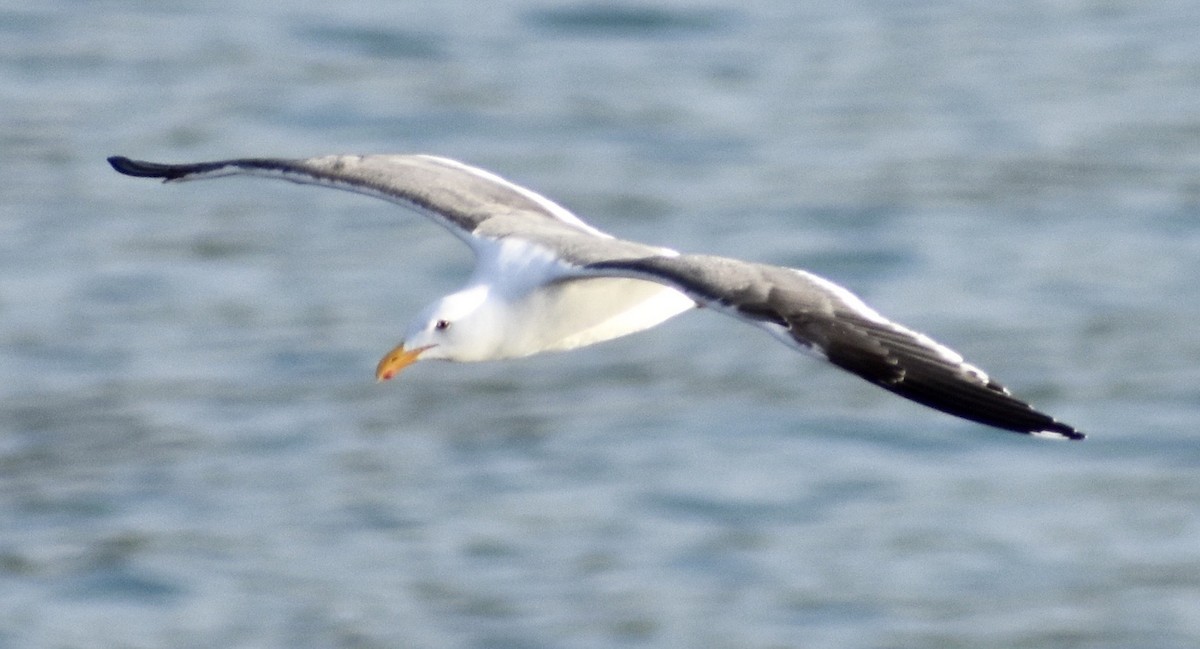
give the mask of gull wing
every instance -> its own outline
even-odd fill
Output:
[[[1020,433],[1064,439],[1082,440],[1086,435],[1019,400],[980,369],[964,361],[960,354],[924,335],[886,319],[847,290],[823,278],[801,270],[704,255],[680,255],[597,262],[580,270],[593,276],[614,275],[657,281],[675,288],[705,306],[763,328],[787,345],[816,355],[876,385],[918,403],[978,423]]]
[[[259,176],[335,188],[376,197],[414,209],[448,229],[478,252],[481,245],[479,230],[490,219],[501,216],[507,221],[518,219],[532,229],[564,229],[597,237],[610,238],[606,234],[584,222],[565,208],[534,192],[486,171],[450,159],[425,155],[332,155],[302,159],[247,158],[195,163],[167,164],[135,160],[118,155],[107,160],[120,173],[137,177],[161,178],[167,183],[237,175]]]

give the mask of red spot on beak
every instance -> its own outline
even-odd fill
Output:
[[[407,350],[402,343],[384,356],[378,363],[376,374],[377,381],[386,381],[391,379],[395,376],[404,368],[416,362],[421,354],[433,346],[431,345]]]

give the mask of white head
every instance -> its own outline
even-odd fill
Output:
[[[391,379],[405,367],[419,360],[431,359],[459,361],[475,361],[493,358],[503,327],[488,299],[488,286],[475,286],[445,296],[427,307],[410,323],[402,343],[382,358],[377,367],[377,379],[381,381]]]

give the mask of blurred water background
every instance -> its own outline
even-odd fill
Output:
[[[923,1],[556,2],[549,0],[354,2],[46,0],[0,7],[0,648],[460,647],[486,649],[637,647],[757,648],[894,647],[1184,648],[1200,646],[1200,125],[1200,6],[1183,0]],[[1025,398],[1092,435],[1085,443],[1051,443],[998,432],[928,411],[792,352],[762,334],[711,313],[690,314],[646,333],[576,352],[492,365],[421,364],[390,384],[373,383],[373,365],[420,306],[461,283],[472,262],[460,243],[423,219],[363,197],[258,179],[163,186],[117,175],[103,161],[111,153],[170,161],[340,152],[431,152],[479,164],[548,195],[601,228],[632,239],[810,269],[849,286],[885,314],[951,344]]]

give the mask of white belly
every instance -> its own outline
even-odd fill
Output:
[[[501,354],[507,357],[525,356],[544,351],[562,351],[590,345],[647,329],[696,306],[692,299],[671,288],[648,281],[622,278],[588,278],[569,280],[545,286],[525,297],[521,306],[533,307],[522,312],[536,315],[531,321],[510,323],[510,334],[520,331],[526,334],[511,336]]]

